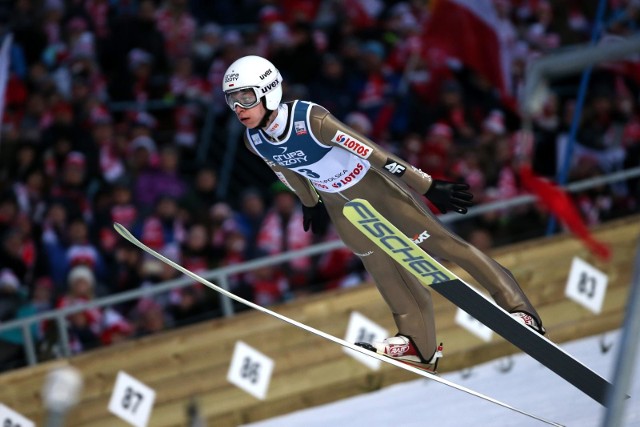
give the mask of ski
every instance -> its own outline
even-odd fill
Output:
[[[404,363],[373,352],[288,317],[242,298],[225,289],[220,287],[153,250],[141,242],[128,231],[125,227],[118,223],[114,223],[115,230],[125,239],[147,253],[164,263],[174,268],[185,275],[215,291],[251,308],[276,318],[284,322],[332,342],[360,353],[434,381],[494,404],[549,425],[562,427],[562,424],[551,421],[512,406],[508,404],[458,384],[416,367]]]
[[[607,402],[607,392],[611,384],[606,380],[543,336],[513,319],[511,315],[475,289],[464,282],[429,255],[378,212],[367,200],[355,199],[345,204],[343,211],[348,220],[373,242],[417,278],[424,285],[438,292],[451,302],[525,352],[597,402],[606,406]]]

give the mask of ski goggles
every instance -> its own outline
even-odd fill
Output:
[[[241,108],[248,109],[252,108],[259,104],[260,98],[257,92],[257,88],[249,88],[242,88],[231,91],[225,92],[225,98],[228,105],[233,111],[237,105],[241,107]]]

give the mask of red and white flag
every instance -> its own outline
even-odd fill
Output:
[[[509,97],[511,93],[510,75],[511,63],[509,43],[510,39],[506,36],[493,4],[492,0],[434,0],[430,18],[426,21],[423,33],[423,38],[426,57],[435,57],[434,52],[443,53],[449,58],[456,59],[490,81],[501,93],[505,97]]]

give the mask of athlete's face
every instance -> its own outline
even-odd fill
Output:
[[[248,128],[252,129],[258,127],[263,117],[266,112],[266,110],[262,102],[257,105],[251,108],[244,108],[237,104],[235,105],[234,110],[238,118],[242,124]]]

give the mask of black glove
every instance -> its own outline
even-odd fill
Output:
[[[311,228],[312,232],[317,235],[323,235],[326,231],[330,221],[330,219],[325,207],[320,199],[317,204],[312,207],[302,206],[303,210],[303,227],[305,232]]]
[[[449,210],[453,210],[461,214],[467,214],[467,208],[472,205],[471,201],[474,196],[468,191],[470,187],[465,183],[461,183],[451,182],[434,179],[430,187],[424,195],[444,214]]]

